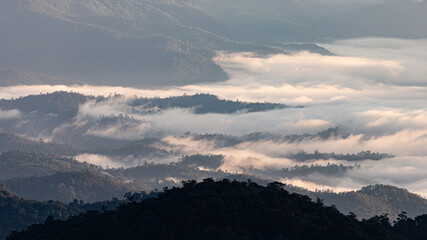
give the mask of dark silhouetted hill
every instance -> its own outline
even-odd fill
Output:
[[[70,118],[76,115],[79,108],[79,105],[85,103],[89,99],[94,98],[77,93],[60,91],[54,93],[35,95],[31,95],[24,97],[9,100],[3,99],[0,100],[0,108],[5,109],[17,109],[25,113],[29,113],[35,111],[45,114],[48,113],[52,114],[65,115],[64,117]]]
[[[45,224],[31,226],[24,232],[12,234],[8,239],[41,239],[45,240],[54,239],[311,239],[372,239],[360,223],[341,214],[334,207],[326,207],[320,202],[312,202],[309,197],[290,193],[282,189],[282,184],[274,183],[264,187],[252,182],[231,182],[227,180],[217,182],[207,179],[200,183],[193,181],[184,182],[184,188],[175,188],[167,190],[156,198],[145,200],[140,203],[132,203],[119,207],[117,211],[109,211],[102,213],[95,211],[90,211],[85,214],[74,217],[66,221],[58,221],[51,218],[46,220]]]
[[[179,162],[180,164],[188,166],[201,167],[215,170],[219,168],[224,162],[224,155],[217,155],[211,154],[205,155],[201,154],[197,154],[195,155],[189,155],[183,156]]]
[[[419,240],[424,239],[427,232],[427,215],[422,215],[413,219],[408,217],[406,212],[400,212],[396,221],[392,225],[387,215],[378,215],[366,220],[359,221],[353,213],[346,215],[341,214],[334,206],[325,206],[322,200],[313,201],[307,196],[291,193],[285,190],[283,184],[276,182],[271,183],[266,186],[261,186],[251,181],[245,182],[230,181],[226,179],[216,182],[211,179],[206,179],[199,183],[193,180],[184,182],[182,188],[167,189],[155,198],[151,198],[140,201],[133,201],[131,196],[128,204],[119,206],[117,210],[90,211],[65,220],[56,220],[51,216],[42,224],[35,224],[20,232],[14,232],[6,239],[10,240],[89,239],[271,239],[310,240],[314,239],[383,240]]]
[[[140,98],[135,100],[130,104],[133,106],[140,106],[142,105],[147,108],[165,110],[163,109],[176,108],[183,108],[192,109],[196,114],[213,113],[227,114],[234,113],[241,111],[246,112],[259,112],[279,109],[288,108],[289,106],[283,104],[271,103],[254,103],[219,99],[217,96],[209,94],[197,94],[190,96],[183,95],[185,96],[162,98]]]
[[[0,239],[4,239],[14,230],[21,230],[34,223],[42,223],[48,216],[52,216],[57,219],[63,219],[74,214],[81,212],[82,210],[77,207],[70,206],[59,202],[49,201],[42,202],[26,200],[18,197],[10,192],[1,181],[0,184]]]
[[[311,195],[324,199],[325,204],[335,204],[340,211],[344,213],[353,212],[357,214],[360,219],[365,218],[369,218],[375,215],[388,214],[391,219],[396,219],[401,211],[407,212],[408,216],[413,217],[427,213],[427,200],[416,194],[410,192],[406,189],[388,185],[377,184],[363,187],[361,190],[341,193],[321,192],[317,192]]]

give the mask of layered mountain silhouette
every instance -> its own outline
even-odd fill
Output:
[[[303,178],[306,172],[332,176],[346,171],[347,167],[332,164],[324,167],[314,166],[308,166],[282,170],[277,172],[256,170],[256,175],[244,174],[231,174],[217,169],[225,157],[221,155],[200,155],[184,156],[180,161],[168,164],[143,163],[142,165],[130,168],[106,169],[86,163],[82,163],[70,158],[44,154],[30,153],[19,151],[11,151],[0,154],[0,180],[4,182],[11,191],[24,198],[42,201],[47,200],[54,200],[68,203],[76,199],[91,203],[114,198],[120,198],[127,192],[149,191],[166,187],[180,186],[180,180],[194,179],[201,180],[210,177],[217,179],[228,179],[242,181],[250,179],[262,185],[267,185],[274,176]],[[318,198],[323,199],[325,204],[334,205],[344,214],[354,212],[361,219],[388,213],[391,219],[396,219],[401,211],[405,211],[411,217],[427,213],[427,200],[405,189],[387,185],[378,184],[364,187],[357,191],[338,193],[331,191],[311,191],[289,185],[284,186],[286,190],[308,196],[314,200]]]
[[[241,182],[225,180],[217,182],[211,179],[206,179],[202,182],[190,181],[184,182],[183,188],[173,188],[153,198],[120,206],[117,210],[100,212],[92,211],[65,220],[56,220],[52,217],[47,218],[44,224],[31,225],[26,231],[12,233],[7,240],[22,239],[174,239],[359,239],[424,239],[427,230],[426,215],[419,216],[414,219],[408,218],[404,212],[400,214],[397,222],[392,227],[386,215],[376,216],[367,220],[358,221],[353,213],[345,216],[333,207],[327,207],[320,200],[313,202],[309,197],[297,194],[292,194],[283,189],[283,185],[277,182],[271,183],[264,187],[252,182]]]
[[[309,0],[297,1],[292,0],[246,1],[237,0],[229,1],[216,1],[194,0],[172,1],[124,0],[120,1],[102,0],[56,0],[26,0],[20,1],[4,0],[0,12],[0,52],[3,56],[0,60],[0,86],[22,84],[85,84],[145,87],[180,85],[227,80],[228,76],[212,59],[217,51],[279,53],[304,50],[325,54],[332,54],[328,51],[312,44],[325,39],[362,37],[371,36],[417,38],[427,37],[426,24],[423,18],[427,13],[426,2],[397,0],[374,4],[356,4],[348,2],[332,5]]]
[[[5,239],[9,235],[11,231],[24,229],[31,224],[38,223],[42,223],[48,216],[52,216],[58,219],[62,219],[82,211],[82,210],[59,202],[49,201],[43,202],[27,200],[21,198],[10,192],[10,191],[4,184],[0,182],[0,239]]]

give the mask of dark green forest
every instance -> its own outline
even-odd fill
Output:
[[[234,101],[220,99],[216,96],[211,94],[198,94],[190,96],[185,95],[180,97],[158,98],[139,98],[134,100],[129,104],[132,106],[143,106],[148,109],[156,109],[163,110],[171,108],[179,108],[192,109],[196,114],[215,113],[226,114],[235,113],[240,111],[253,112],[258,112],[288,108],[291,107],[283,104],[269,103],[256,103],[242,102],[238,100]]]
[[[129,106],[134,107],[143,107],[139,113],[151,114],[161,110],[166,110],[172,108],[177,108],[190,109],[198,114],[213,113],[219,113],[224,114],[235,113],[240,111],[255,112],[260,112],[287,108],[292,107],[282,104],[265,102],[259,103],[226,100],[220,99],[216,96],[211,94],[195,94],[164,98],[137,98],[133,99],[128,102]],[[31,95],[10,100],[0,99],[0,108],[6,110],[17,109],[26,114],[36,111],[40,114],[50,113],[59,115],[62,120],[69,119],[75,116],[78,112],[80,105],[92,100],[99,102],[104,102],[112,99],[121,97],[121,95],[112,95],[108,97],[98,96],[87,96],[83,94],[61,91],[51,93],[36,95]]]
[[[63,219],[75,214],[82,212],[83,210],[77,206],[71,206],[60,202],[52,201],[44,201],[42,202],[38,201],[26,200],[19,197],[10,192],[3,183],[0,182],[0,239],[5,239],[5,237],[9,235],[12,230],[21,230],[32,224],[43,222],[48,216],[52,216],[57,219]]]
[[[95,97],[90,96],[86,96],[78,93],[59,91],[60,92],[47,93],[49,94],[31,95],[27,96],[9,100],[3,99],[0,100],[0,108],[10,110],[14,109],[18,109],[22,112],[26,113],[30,113],[34,111],[41,113],[50,113],[59,114],[63,116],[64,118],[68,117],[69,118],[75,116],[77,113],[80,105]]]
[[[309,197],[285,191],[283,183],[273,182],[264,187],[251,181],[245,182],[230,181],[226,179],[216,182],[212,179],[206,179],[202,182],[190,181],[184,182],[182,188],[167,189],[156,198],[152,198],[119,206],[117,210],[90,211],[73,217],[65,221],[57,220],[53,217],[48,217],[44,223],[30,226],[26,231],[12,233],[7,240],[24,239],[140,239],[302,239],[380,239],[389,240],[406,239],[410,240],[424,239],[427,232],[427,215],[418,216],[414,219],[408,217],[403,211],[393,226],[387,215],[376,216],[366,220],[358,221],[355,214],[343,215],[333,206],[325,206],[321,199],[313,202]]]
[[[377,161],[383,159],[395,157],[393,155],[389,154],[376,152],[366,151],[362,151],[358,153],[354,154],[345,154],[325,153],[321,153],[317,150],[315,150],[314,153],[309,153],[302,151],[295,154],[293,154],[289,155],[290,158],[301,162],[315,160],[327,160],[331,159],[340,160],[352,161],[373,160]]]
[[[62,202],[49,200],[50,201],[38,201],[22,198],[11,191],[4,183],[0,182],[0,239],[5,239],[12,231],[16,230],[20,231],[35,223],[43,223],[50,215],[56,219],[61,219],[65,220],[70,217],[77,214],[81,214],[86,211],[103,210],[107,209],[112,210],[116,209],[119,205],[128,203],[130,198],[133,201],[140,201],[149,198],[155,197],[161,192],[126,192],[118,198],[91,203],[86,203],[82,200],[74,199],[70,203],[66,204]],[[69,193],[64,193],[65,197],[69,197]],[[46,189],[41,191],[46,193]],[[85,183],[81,183],[85,187]],[[99,192],[98,188],[95,192]],[[107,199],[109,197],[103,196]],[[36,190],[41,190],[40,188]]]
[[[264,185],[277,178],[291,178],[296,177],[303,178],[307,175],[314,174],[321,174],[325,176],[339,176],[350,169],[357,167],[331,164],[325,166],[313,165],[296,166],[292,168],[259,170],[254,168],[245,169],[245,173],[231,173],[215,169],[223,162],[224,155],[200,154],[186,155],[174,162],[167,164],[160,164],[145,162],[135,167],[106,169],[93,165],[76,161],[75,159],[48,154],[31,153],[20,151],[11,151],[0,154],[0,175],[9,188],[20,197],[42,201],[47,200],[54,200],[68,203],[76,199],[91,203],[110,199],[114,197],[119,198],[127,191],[150,191],[154,189],[160,190],[164,187],[180,186],[180,181],[191,179],[200,180],[211,177],[215,179],[227,178],[233,180],[245,181],[251,179],[260,184]],[[383,185],[368,186],[358,191],[339,193],[328,191],[312,191],[287,185],[286,189],[291,192],[299,193],[310,196],[312,199],[321,198],[328,204],[335,204],[342,213],[355,212],[359,218],[369,218],[375,215],[386,213],[390,214],[390,218],[395,219],[401,211],[406,211],[410,217],[414,217],[427,212],[427,200],[404,189]]]

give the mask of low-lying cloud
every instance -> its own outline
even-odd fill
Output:
[[[20,111],[15,109],[13,110],[4,110],[0,109],[0,120],[2,120],[17,119],[21,117],[21,113]]]
[[[251,166],[261,169],[292,167],[298,163],[285,156],[300,151],[312,152],[317,148],[320,152],[353,153],[367,150],[392,154],[397,157],[376,161],[362,161],[360,167],[347,171],[344,175],[335,177],[316,174],[285,180],[290,183],[311,188],[329,188],[337,190],[357,189],[366,184],[382,183],[397,185],[427,196],[427,182],[423,174],[427,171],[427,84],[427,39],[415,40],[369,38],[344,40],[322,45],[336,55],[326,56],[304,52],[293,55],[280,54],[263,56],[252,53],[231,53],[219,52],[215,60],[230,76],[228,82],[192,85],[159,89],[138,89],[122,87],[96,86],[21,86],[0,88],[0,95],[3,99],[60,90],[80,92],[84,94],[109,96],[116,93],[123,94],[122,98],[113,98],[107,102],[89,102],[81,106],[75,122],[58,127],[57,132],[68,128],[73,129],[84,126],[84,134],[110,138],[133,140],[146,137],[159,137],[172,144],[183,145],[183,153],[221,154],[226,155],[221,170],[238,171]],[[256,113],[218,114],[195,114],[189,109],[171,109],[152,114],[140,114],[127,105],[127,101],[135,97],[162,97],[177,96],[185,94],[210,93],[226,99],[245,101],[265,101],[304,106],[304,108],[292,108]],[[211,141],[180,137],[187,132],[229,134],[238,136],[254,132],[268,132],[280,135],[315,133],[330,127],[338,127],[346,136],[335,136],[327,139],[313,138],[292,142],[259,139],[240,143],[232,147],[219,148]],[[80,155],[78,159],[115,167],[117,161],[95,155]],[[100,124],[100,119],[107,117],[116,118],[123,115],[131,117],[129,121],[117,121],[110,124]],[[0,119],[19,118],[19,111],[0,111]],[[341,163],[346,164],[351,163],[331,159],[326,161],[313,161],[313,164]]]

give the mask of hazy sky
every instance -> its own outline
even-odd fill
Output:
[[[384,2],[388,2],[397,1],[395,0],[308,0],[308,1],[321,3],[328,4],[333,4],[346,3],[365,4],[376,4]],[[424,0],[400,0],[400,2],[406,2],[404,1],[413,2],[424,2]]]

